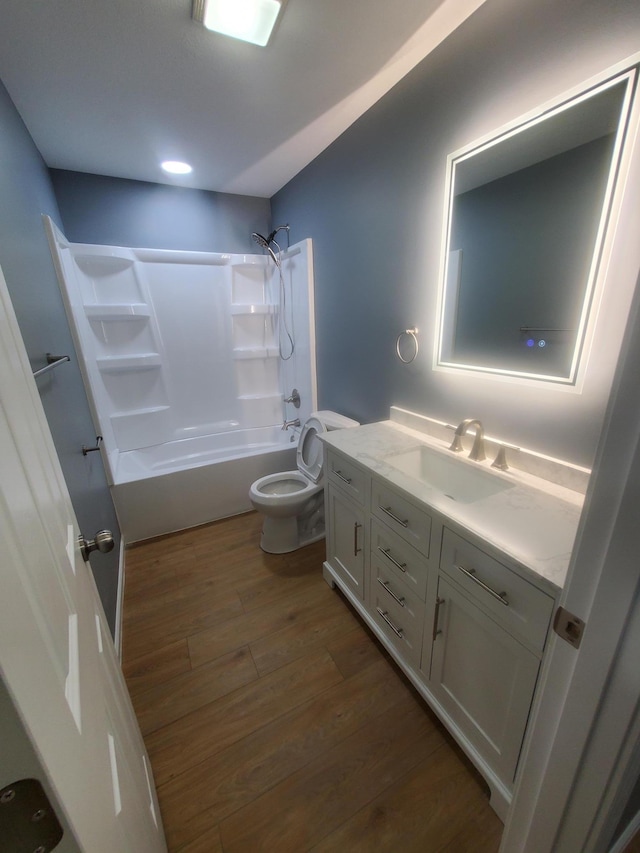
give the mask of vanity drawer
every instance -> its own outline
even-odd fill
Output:
[[[424,614],[424,603],[390,573],[386,573],[377,563],[373,563],[370,570],[369,587],[370,613],[377,625],[381,627],[385,636],[397,649],[407,663],[416,669],[420,663]]]
[[[427,557],[429,556],[431,529],[431,517],[421,508],[416,506],[404,497],[378,480],[374,478],[372,482],[372,512],[379,520]]]
[[[350,461],[328,449],[326,470],[329,480],[337,485],[361,505],[365,506],[367,499],[367,491],[369,476],[366,472]]]
[[[543,648],[554,605],[554,598],[541,590],[463,538],[444,528],[440,567],[462,588],[495,617],[510,633],[518,635],[539,651]]]
[[[428,562],[424,555],[419,552],[386,527],[372,518],[371,527],[371,561],[377,563],[384,571],[392,574],[404,583],[408,589],[424,601],[426,596],[428,568]]]

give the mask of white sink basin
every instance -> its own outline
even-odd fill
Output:
[[[514,485],[483,469],[472,467],[477,463],[468,463],[459,459],[452,453],[450,457],[423,444],[410,450],[397,453],[385,457],[385,462],[400,471],[432,488],[437,490],[450,499],[462,503],[471,503],[509,489]]]

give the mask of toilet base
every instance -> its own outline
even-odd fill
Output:
[[[260,548],[267,553],[282,554],[294,551],[325,538],[324,525],[300,536],[297,517],[280,519],[282,518],[265,517],[264,519],[260,542]]]

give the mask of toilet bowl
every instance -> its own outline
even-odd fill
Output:
[[[318,435],[328,430],[359,426],[358,422],[331,411],[321,411],[312,414],[302,426],[296,454],[297,470],[281,472],[268,475],[257,480],[251,485],[249,495],[252,506],[264,516],[260,545],[263,550],[269,553],[288,553],[323,538],[325,533],[324,514],[323,449]]]

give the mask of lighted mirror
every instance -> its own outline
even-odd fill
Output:
[[[445,224],[436,343],[436,366],[517,376],[565,384],[575,384],[583,352],[622,151],[637,72],[634,68],[542,113],[535,118],[449,156]]]

